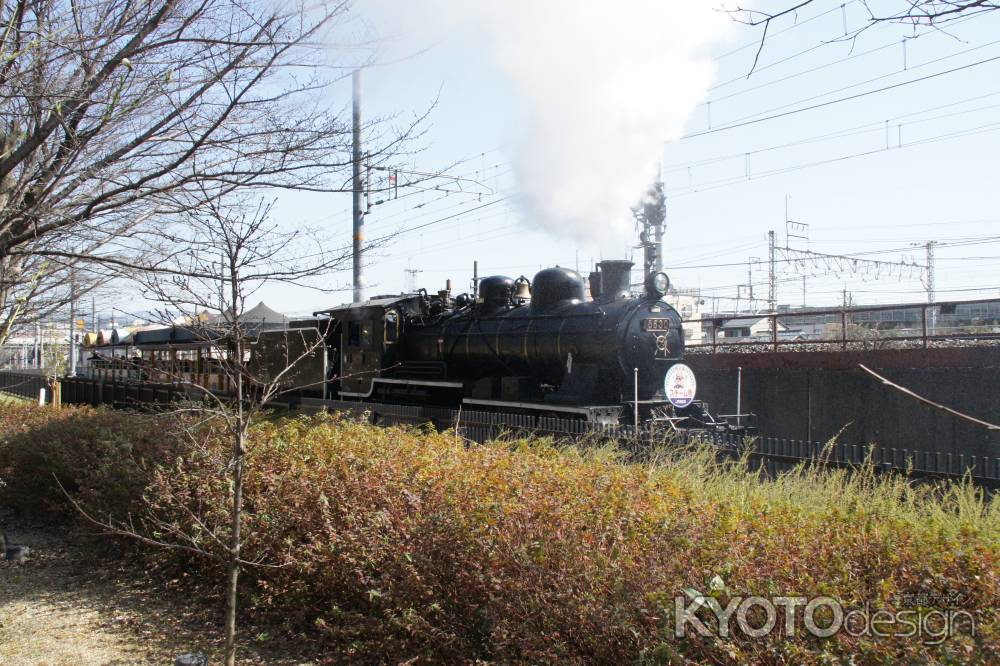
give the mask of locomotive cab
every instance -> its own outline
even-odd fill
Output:
[[[438,381],[444,373],[440,363],[408,359],[399,349],[408,328],[431,317],[445,314],[452,303],[446,296],[429,297],[422,291],[416,294],[403,294],[396,296],[380,296],[363,302],[353,303],[314,313],[330,317],[335,333],[329,339],[330,354],[336,357],[329,390],[331,398],[396,400],[406,402],[429,402],[431,397],[429,393],[437,393],[443,388],[452,390],[463,387],[461,383]],[[411,374],[418,379],[407,379]]]
[[[331,378],[337,393],[349,397],[369,397],[372,391],[372,380],[380,375],[384,367],[391,365],[393,348],[399,336],[399,318],[396,306],[403,297],[379,297],[365,302],[353,303],[314,313],[314,315],[326,315],[335,323],[333,329],[335,333],[328,339],[332,354],[336,360],[336,371]]]

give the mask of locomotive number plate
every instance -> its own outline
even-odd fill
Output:
[[[642,320],[642,330],[647,331],[667,331],[670,327],[670,320],[665,318],[649,318]]]

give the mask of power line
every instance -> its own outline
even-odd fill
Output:
[[[852,54],[839,59],[793,73],[721,96],[701,103],[701,105],[718,102],[730,99],[783,82],[809,74],[852,60],[870,55],[898,45],[897,40],[866,51]],[[794,58],[829,44],[830,43],[822,43],[777,62],[775,65]],[[745,79],[745,77],[738,77],[712,87],[709,91],[714,90]],[[761,71],[761,67],[754,71]]]
[[[831,254],[827,256],[840,258],[846,260],[881,254],[888,254],[898,252],[912,251],[916,248],[912,244],[907,246],[884,250],[872,250],[840,255]],[[971,245],[990,244],[1000,242],[1000,236],[971,237],[968,241],[948,242],[937,243],[936,247],[963,247]],[[710,268],[732,267],[737,266],[745,268],[747,261],[733,262],[694,265],[690,264],[676,264],[671,266],[669,270],[684,270]],[[775,259],[775,263],[791,263],[801,260],[797,258]],[[760,264],[767,263],[761,259]]]
[[[663,167],[662,173],[671,173],[741,158],[752,157],[763,153],[830,140],[845,138],[878,132],[883,133],[886,122],[901,127],[906,127],[997,108],[1000,104],[992,104],[935,116],[913,120],[903,123],[895,122],[903,119],[921,115],[1000,95],[1000,90],[941,105],[930,107],[916,111],[804,138],[745,151],[732,153],[685,163],[668,164]]]
[[[897,76],[904,73],[923,68],[928,66],[975,52],[1000,43],[1000,39],[989,42],[951,53],[914,65],[906,67],[902,70],[896,70],[837,88],[760,111],[734,119],[730,124],[778,111],[800,104],[823,98],[872,83]]]
[[[1000,60],[1000,55],[992,57],[957,67],[901,82],[812,105],[753,119],[746,120],[683,135],[679,139],[684,140],[747,126],[829,106],[883,92],[896,89],[913,84],[962,71],[985,64]]]
[[[801,21],[796,21],[791,25],[770,35],[772,38],[790,31],[842,9],[847,6],[854,4],[858,0],[849,0],[846,2]],[[756,39],[715,57],[714,60],[718,61],[735,54],[750,48],[759,47],[761,40]]]
[[[900,45],[900,40],[895,40],[862,52],[853,53],[853,45],[848,56],[807,69],[724,96],[709,100],[708,103],[712,103],[733,97],[797,77],[805,74],[812,73],[845,62],[870,55]],[[824,47],[844,43],[838,40],[824,41],[769,64],[763,66],[759,66],[754,69],[755,74],[792,60]],[[741,75],[727,80],[708,88],[708,93],[740,81],[744,81],[749,77]],[[962,19],[956,20],[951,27],[978,17],[974,15],[970,15]],[[907,38],[910,42],[924,35],[935,35],[940,33],[923,33]]]
[[[471,209],[443,217],[421,224],[411,227],[402,229],[397,233],[392,236],[394,237],[420,229],[435,225],[442,222],[456,218],[463,215],[495,205],[508,199],[510,197],[504,196],[486,203],[482,204]]]
[[[824,165],[919,146],[940,141],[965,137],[1000,130],[1000,121],[931,137],[887,148],[881,147],[875,149],[857,152],[789,167],[784,167],[768,171],[755,173],[748,179],[746,175],[734,176],[696,185],[688,186],[669,192],[668,196],[676,198],[704,192],[722,187],[775,176]]]

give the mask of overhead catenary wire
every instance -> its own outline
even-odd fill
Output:
[[[935,142],[961,138],[1000,130],[1000,121],[905,143],[887,148],[883,146],[869,150],[865,150],[802,164],[754,173],[751,180],[759,180],[779,175],[839,162],[917,147]],[[668,192],[668,196],[675,198],[696,194],[728,186],[747,182],[748,178],[744,174],[683,187]]]
[[[1000,40],[994,40],[959,51],[937,57],[927,61],[909,66],[903,70],[897,69],[872,77],[812,95],[733,119],[723,126],[782,111],[787,108],[821,99],[866,85],[908,73],[935,64],[1000,44]],[[929,76],[935,77],[940,75],[954,73],[949,70]],[[922,80],[926,77],[920,77],[902,83],[917,82]],[[982,64],[977,62],[971,65]],[[897,88],[901,84],[895,84]],[[876,92],[882,92],[879,88]]]
[[[796,19],[791,25],[770,34],[770,37],[773,38],[803,26],[837,11],[841,11],[845,7],[855,4],[859,0],[848,0],[842,4],[835,6],[829,9],[800,21]],[[757,48],[760,44],[761,39],[755,39],[740,46],[716,56],[714,60],[718,61],[751,48]]]
[[[916,111],[877,120],[795,140],[707,158],[682,163],[666,164],[661,168],[661,173],[666,174],[737,159],[743,159],[749,156],[753,157],[760,154],[825,141],[846,138],[876,132],[883,133],[886,121],[892,125],[906,127],[993,109],[1000,107],[1000,104],[992,104],[925,118],[919,118],[902,123],[897,121],[941,110],[1000,95],[1000,89],[989,93],[978,95],[942,105],[937,105]]]
[[[739,120],[719,126],[689,133],[682,135],[678,140],[685,140],[740,128],[846,102],[872,95],[889,91],[917,83],[956,73],[987,64],[1000,61],[1000,55],[998,55],[956,67],[900,82],[807,106],[771,114],[760,117],[747,116],[745,120]],[[821,97],[832,93],[827,93],[818,97]],[[794,102],[786,106],[801,102]]]
[[[889,49],[899,47],[900,41],[895,38],[891,41],[880,45],[866,51],[854,52],[853,43],[847,56],[802,70],[785,76],[758,84],[721,97],[717,97],[700,104],[713,103],[805,75]],[[765,65],[755,67],[753,73],[757,74],[825,47],[845,44],[840,39],[824,41]],[[747,80],[748,76],[741,74],[709,87],[708,92],[716,90]],[[927,32],[905,38],[911,41],[924,36],[935,36],[944,33],[936,32]],[[952,23],[951,27],[978,18],[971,15]],[[908,64],[906,69],[913,69]]]

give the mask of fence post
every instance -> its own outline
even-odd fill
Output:
[[[926,349],[928,345],[927,334],[928,336],[927,319],[927,306],[925,305],[921,307],[922,319],[922,346]]]

